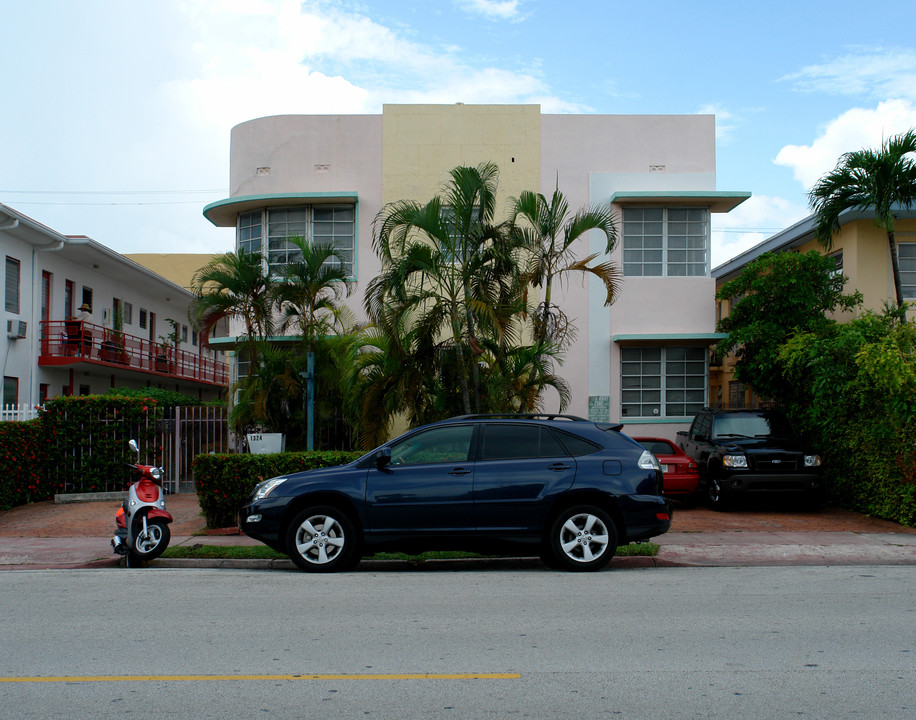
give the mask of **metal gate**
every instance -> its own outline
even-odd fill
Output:
[[[230,445],[228,418],[228,409],[224,407],[194,406],[180,406],[174,408],[169,417],[161,420],[156,444],[161,453],[161,464],[165,471],[166,485],[171,492],[194,492],[192,466],[193,459],[198,454],[231,452],[235,450]]]

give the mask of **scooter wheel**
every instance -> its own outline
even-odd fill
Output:
[[[135,546],[128,554],[128,566],[137,567],[160,556],[168,546],[170,539],[170,528],[164,519],[156,518],[148,522],[146,537],[138,536],[135,541]]]

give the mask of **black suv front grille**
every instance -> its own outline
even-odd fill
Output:
[[[761,471],[775,473],[794,472],[798,469],[799,461],[797,457],[781,455],[782,456],[764,456],[756,458],[756,470]]]

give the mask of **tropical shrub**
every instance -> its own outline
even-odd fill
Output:
[[[50,499],[56,491],[56,486],[50,481],[43,462],[45,445],[42,425],[40,419],[23,422],[8,422],[0,423],[0,509],[5,509],[30,502]]]
[[[361,453],[336,451],[272,454],[216,454],[196,456],[193,463],[195,483],[201,509],[209,528],[218,528],[237,525],[237,514],[255,485],[264,480],[280,475],[345,464],[358,458]]]

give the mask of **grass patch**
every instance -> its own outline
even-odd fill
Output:
[[[170,547],[163,553],[162,558],[181,559],[222,559],[267,560],[284,559],[288,556],[279,553],[264,545],[248,546],[230,546],[195,544],[194,545]],[[429,551],[414,556],[403,553],[380,553],[364,558],[376,560],[394,560],[418,563],[431,560],[480,558],[484,556],[475,553],[456,551]],[[660,545],[648,543],[634,543],[618,547],[616,555],[624,557],[641,556],[656,556]]]

